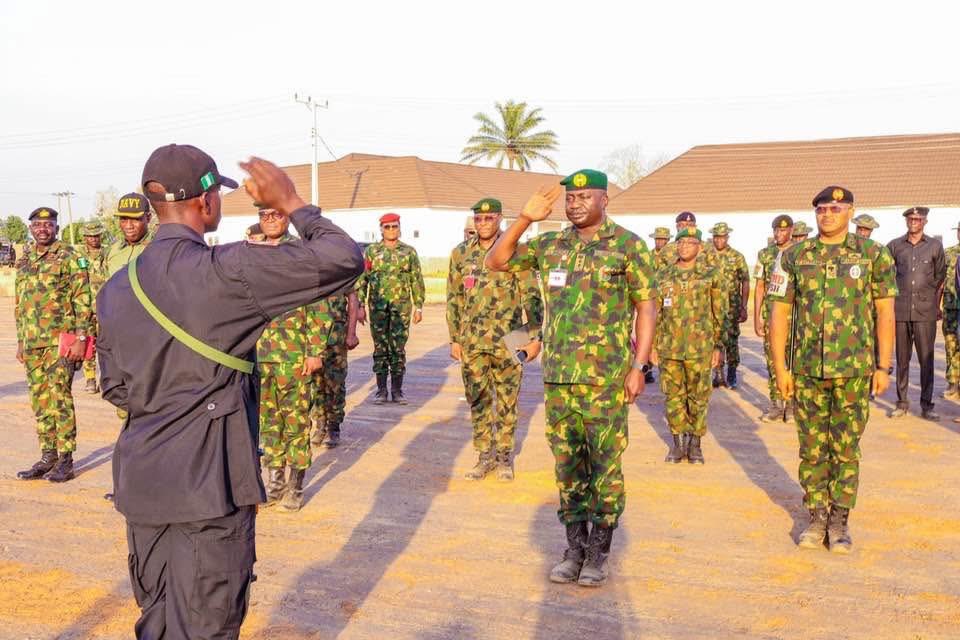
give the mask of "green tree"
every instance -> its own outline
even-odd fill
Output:
[[[24,221],[19,217],[15,215],[9,215],[0,225],[0,234],[6,241],[18,244],[22,244],[26,242],[29,236],[28,227]]]
[[[529,109],[525,102],[516,102],[509,100],[503,104],[497,102],[495,106],[499,121],[483,113],[474,114],[474,118],[480,125],[476,134],[468,140],[468,144],[462,151],[461,160],[473,164],[481,160],[496,161],[496,166],[502,169],[505,163],[511,170],[515,168],[524,171],[530,168],[532,161],[542,161],[554,170],[558,169],[556,163],[544,153],[557,150],[557,135],[551,130],[535,131],[545,121],[540,108]]]

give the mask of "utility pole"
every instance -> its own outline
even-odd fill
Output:
[[[318,101],[313,101],[311,96],[307,96],[305,100],[299,98],[299,95],[295,93],[294,97],[295,101],[306,106],[313,113],[313,128],[311,133],[313,149],[313,157],[311,175],[311,203],[315,206],[319,206],[318,201],[318,178],[317,174],[318,168],[319,139],[318,126],[318,109],[328,109],[328,101],[325,100],[321,105]]]
[[[75,245],[75,231],[73,227],[72,210],[70,196],[77,194],[67,191],[51,193],[51,195],[56,196],[58,204],[57,211],[59,212],[62,206],[62,198],[66,198],[68,210],[68,227],[70,231],[70,244]]]

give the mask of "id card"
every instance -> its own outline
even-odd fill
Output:
[[[672,307],[672,297],[665,297],[663,300],[663,307],[666,308]]]
[[[567,280],[567,271],[562,269],[549,271],[548,282],[548,287],[562,287],[566,286]]]

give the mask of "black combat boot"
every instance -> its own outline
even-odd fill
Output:
[[[266,496],[267,500],[264,506],[269,507],[280,501],[283,496],[286,485],[285,479],[284,467],[277,468],[268,468],[268,481],[266,487]]]
[[[300,510],[303,500],[303,482],[305,474],[305,470],[298,470],[290,469],[290,476],[286,485],[286,490],[280,503],[281,509],[288,512],[296,512]]]
[[[736,366],[728,365],[727,367],[726,386],[730,389],[735,389],[738,387],[737,370]]]
[[[810,523],[806,529],[799,535],[798,546],[813,549],[822,548],[827,531],[828,517],[828,512],[826,507],[817,507],[814,509],[810,510]]]
[[[498,451],[496,455],[497,475],[497,480],[507,482],[514,480],[514,473],[512,459],[512,452],[508,451]]]
[[[673,443],[665,459],[666,462],[673,463],[681,463],[686,456],[686,450],[685,446],[686,442],[685,434],[673,434],[672,437]]]
[[[777,400],[771,400],[769,407],[766,410],[760,417],[761,422],[782,422],[784,417],[784,410],[783,401]]]
[[[578,585],[588,587],[598,587],[605,583],[608,577],[607,564],[612,538],[613,528],[594,523],[589,538],[586,550],[585,559],[579,575]]]
[[[75,477],[71,451],[60,455],[56,464],[52,470],[43,477],[54,483],[62,483],[70,480]]]
[[[393,373],[391,375],[391,399],[393,403],[404,405],[408,404],[402,390],[403,378],[403,374]]]
[[[787,423],[793,423],[795,419],[796,408],[795,401],[791,400],[784,401],[784,421]]]
[[[326,427],[326,436],[322,444],[327,448],[330,449],[337,447],[340,442],[340,424],[328,423]]]
[[[645,385],[650,385],[656,382],[652,369],[645,372],[644,377]]]
[[[33,480],[42,478],[54,468],[58,460],[58,454],[56,450],[43,450],[41,459],[33,465],[30,469],[17,472],[17,478],[23,480]]]
[[[712,369],[713,374],[712,379],[712,388],[718,388],[723,385],[722,368],[720,367],[716,367]]]
[[[852,546],[852,539],[849,533],[848,522],[850,509],[833,505],[830,512],[827,528],[827,536],[830,551],[843,554],[850,553]]]
[[[576,581],[579,577],[584,560],[588,541],[588,525],[586,521],[566,524],[566,535],[569,547],[564,551],[563,560],[552,568],[549,577],[550,581],[556,583],[568,583]]]
[[[687,449],[687,458],[689,463],[694,464],[704,464],[705,462],[701,447],[701,436],[694,435],[690,434]]]
[[[465,479],[472,480],[481,480],[495,468],[497,464],[494,453],[491,449],[490,451],[480,452],[478,456],[478,460],[474,467],[464,475]]]
[[[382,404],[388,402],[389,398],[387,388],[387,372],[376,373],[377,389],[374,398],[374,404]]]

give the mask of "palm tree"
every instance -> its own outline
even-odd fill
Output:
[[[544,122],[540,107],[528,111],[526,102],[517,103],[509,99],[505,104],[495,103],[502,124],[495,123],[493,118],[483,113],[475,114],[474,119],[480,123],[477,133],[468,140],[468,144],[462,151],[461,160],[473,164],[480,160],[497,160],[497,168],[503,168],[505,162],[510,170],[517,168],[522,171],[529,170],[532,160],[540,160],[556,171],[558,165],[543,152],[556,151],[557,137],[553,130],[533,131]]]

